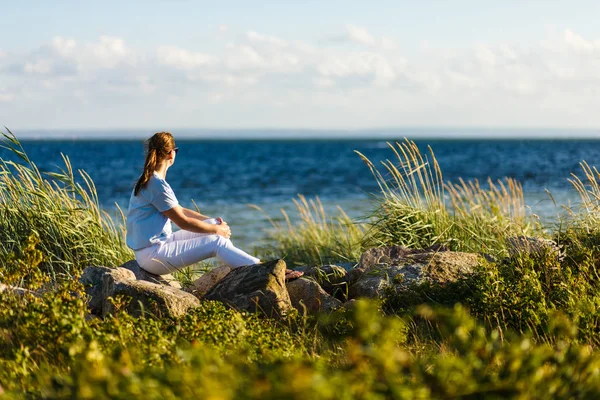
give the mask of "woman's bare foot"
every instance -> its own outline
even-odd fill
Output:
[[[303,275],[304,275],[304,272],[287,269],[286,268],[285,275],[285,281],[299,278]]]

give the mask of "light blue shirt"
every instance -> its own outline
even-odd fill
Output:
[[[179,205],[178,201],[170,185],[155,173],[150,178],[145,188],[140,189],[139,193],[135,197],[133,190],[130,198],[127,216],[127,229],[126,242],[129,247],[134,250],[138,250],[166,240],[172,235],[171,221],[161,213]]]

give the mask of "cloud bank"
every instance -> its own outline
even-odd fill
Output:
[[[102,36],[90,42],[64,37],[56,37],[36,48],[17,53],[0,52],[0,122],[10,127],[37,128],[88,127],[92,128],[185,127],[255,128],[259,127],[304,128],[362,128],[399,126],[564,127],[600,127],[600,39],[586,38],[569,29],[542,39],[534,46],[524,47],[517,43],[497,45],[481,44],[473,48],[437,49],[424,46],[417,52],[403,50],[402,38],[378,37],[362,26],[348,25],[326,40],[291,41],[256,31],[238,32],[227,26],[220,26],[209,51],[200,43],[193,49],[170,44],[160,44],[148,50],[131,47],[123,37]]]

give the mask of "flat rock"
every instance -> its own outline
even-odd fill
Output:
[[[443,283],[456,281],[460,277],[472,273],[474,268],[480,263],[480,257],[476,254],[446,251],[448,250],[443,248],[437,248],[420,250],[404,248],[403,245],[370,249],[364,252],[358,267],[349,272],[349,280],[350,284],[349,293],[350,298],[368,297],[372,298],[381,297],[387,288],[393,286],[397,289],[405,288],[413,284],[418,284],[426,281]]]
[[[320,312],[330,312],[342,305],[342,302],[328,294],[318,283],[311,279],[302,277],[298,279],[292,280],[286,283],[287,290],[293,307],[300,311],[301,313],[305,310],[309,314],[314,314]]]
[[[222,265],[214,268],[204,274],[193,282],[192,292],[196,297],[201,298],[207,294],[211,289],[231,272],[232,268],[226,265]]]
[[[141,280],[135,280],[135,276],[131,270],[121,268],[117,268],[103,274],[102,291],[102,315],[105,316],[115,312],[115,306],[112,300],[117,300],[121,298],[125,301],[124,306],[128,313],[135,316],[141,316],[145,313],[150,313],[158,317],[170,316],[175,318],[183,316],[189,309],[200,305],[200,301],[195,296],[174,287]]]
[[[205,295],[204,299],[220,301],[235,309],[256,313],[261,313],[270,317],[283,317],[293,308],[285,284],[285,275],[286,265],[283,260],[274,260],[263,263],[235,268],[224,278],[219,282]]]
[[[83,271],[79,280],[84,286],[88,299],[88,306],[92,314],[105,316],[115,311],[115,307],[109,298],[122,297],[125,301],[125,310],[135,316],[142,315],[142,312],[149,312],[158,316],[167,316],[178,317],[184,314],[188,309],[200,305],[199,300],[192,295],[172,286],[150,282],[146,280],[137,280],[135,273],[132,269],[119,267],[113,268],[98,266],[89,266]]]
[[[148,272],[143,269],[139,265],[136,260],[130,260],[119,267],[127,269],[133,272],[137,280],[141,280],[150,282],[160,284],[171,286],[180,289],[182,288],[181,284],[170,274],[160,275],[155,275]]]

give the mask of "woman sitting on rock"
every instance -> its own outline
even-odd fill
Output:
[[[215,256],[221,261],[233,268],[247,265],[258,264],[260,260],[235,247],[230,240],[231,230],[228,224],[220,218],[214,219],[192,210],[181,207],[166,178],[168,168],[173,165],[178,151],[171,132],[160,132],[155,134],[146,142],[147,152],[143,172],[133,190],[130,198],[127,216],[127,245],[134,250],[137,261],[141,268],[155,275],[163,275]],[[296,271],[286,270],[286,279],[296,278],[302,274]],[[171,220],[181,229],[172,233]]]

